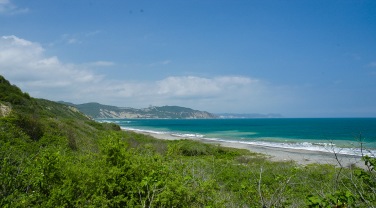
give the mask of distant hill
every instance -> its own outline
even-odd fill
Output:
[[[213,114],[204,111],[194,110],[189,108],[177,106],[160,106],[162,107],[153,106],[146,108],[140,109],[124,107],[119,107],[107,105],[103,105],[98,103],[72,104],[73,103],[60,102],[72,106],[78,109],[83,113],[93,118],[157,118],[180,119],[200,119],[217,118],[217,116]]]
[[[248,114],[242,114],[228,113],[225,113],[221,114],[215,114],[220,118],[226,118],[224,119],[233,118],[282,118],[283,116],[279,114],[260,114],[256,113]]]

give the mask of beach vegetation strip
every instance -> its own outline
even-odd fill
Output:
[[[375,158],[363,156],[364,168],[353,166],[346,167],[329,164],[323,165],[317,164],[299,165],[292,161],[278,162],[270,161],[266,155],[255,153],[242,149],[231,148],[189,140],[160,140],[150,136],[129,131],[122,131],[118,125],[107,123],[97,123],[71,107],[50,101],[33,98],[17,89],[0,76],[0,97],[3,105],[9,106],[10,112],[0,118],[0,207],[7,207],[376,207],[376,187]]]

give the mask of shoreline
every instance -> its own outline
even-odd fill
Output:
[[[168,134],[159,134],[155,133],[138,131],[128,130],[122,130],[125,131],[130,131],[142,134],[151,136],[157,139],[168,140],[181,140],[185,139],[197,141],[209,144],[217,144],[221,146],[239,149],[244,149],[248,150],[252,152],[259,153],[266,155],[268,160],[272,161],[281,162],[285,162],[292,161],[300,165],[319,164],[326,164],[333,165],[339,167],[342,165],[342,167],[349,167],[355,165],[358,167],[365,168],[364,162],[362,161],[360,156],[343,154],[338,153],[336,154],[328,152],[315,151],[298,149],[293,149],[273,147],[263,146],[243,143],[237,142],[229,142],[216,140],[212,140],[203,138],[181,137]],[[337,162],[339,161],[340,161],[341,165]],[[336,157],[337,155],[338,161],[337,161]]]

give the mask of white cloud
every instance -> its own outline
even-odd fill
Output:
[[[75,38],[71,38],[67,40],[67,43],[70,44],[80,43],[80,41]]]
[[[52,46],[61,43],[71,45],[77,44],[81,44],[85,42],[87,38],[89,38],[97,35],[101,33],[102,32],[98,30],[94,30],[96,31],[83,32],[71,34],[66,33],[61,35],[59,39],[49,44]]]
[[[106,97],[104,101],[116,103],[121,106],[141,107],[145,107],[149,105],[177,105],[215,112],[258,112],[262,113],[279,112],[288,105],[291,105],[293,97],[289,88],[279,87],[274,87],[265,82],[247,77],[235,76],[225,76],[209,78],[193,76],[175,76],[150,82],[135,82],[117,83],[113,82],[100,90],[100,94]]]
[[[88,66],[97,67],[107,67],[114,66],[115,64],[114,62],[106,61],[97,61],[95,62],[87,63]]]
[[[165,95],[170,96],[176,96],[183,97],[187,96],[189,97],[194,96],[192,97],[199,96],[209,96],[220,93],[220,89],[217,83],[213,80],[205,78],[189,76],[187,77],[169,77],[163,80],[159,81],[157,86],[158,88],[157,94]]]
[[[46,57],[44,54],[44,50],[39,44],[13,36],[4,36],[0,38],[0,73],[4,75],[8,78],[15,81],[21,86],[31,90],[42,91],[42,89],[34,89],[39,87],[48,88],[65,87],[73,89],[82,85],[90,83],[98,83],[102,78],[102,76],[97,75],[85,69],[79,69],[75,64],[67,64],[61,63],[57,57]]]
[[[373,68],[371,69],[372,71],[370,73],[370,75],[375,76],[376,74],[375,67],[376,69],[376,62],[372,62],[368,64],[367,67]]]
[[[61,40],[63,43],[70,44],[81,44],[82,42],[78,37],[78,35],[64,34],[61,36]]]
[[[249,78],[243,77],[235,77],[230,76],[224,77],[206,78],[191,76],[187,76],[185,77],[170,77],[157,82],[158,89],[157,94],[165,95],[169,96],[186,97],[207,97],[218,96],[224,92],[242,88],[249,84],[257,82],[257,80],[253,80]]]
[[[0,14],[5,14],[12,15],[24,13],[26,13],[30,10],[27,8],[20,8],[15,5],[8,0],[0,0]]]
[[[263,113],[276,112],[288,104],[291,99],[291,94],[287,88],[276,87],[261,80],[240,76],[224,76],[210,77],[188,76],[171,76],[160,80],[146,81],[142,80],[136,81],[112,80],[106,79],[104,75],[94,73],[91,67],[104,67],[113,66],[114,62],[98,61],[87,64],[76,64],[62,63],[57,56],[45,56],[45,50],[40,44],[19,38],[15,36],[2,36],[0,40],[0,73],[23,90],[28,92],[33,96],[53,100],[63,100],[78,103],[96,101],[101,103],[127,107],[145,107],[149,105],[180,105],[213,112],[258,112]]]
[[[376,62],[372,62],[367,65],[369,67],[376,67]]]
[[[171,63],[173,61],[169,60],[163,60],[165,61],[161,61],[149,64],[150,67],[161,66],[167,65]]]

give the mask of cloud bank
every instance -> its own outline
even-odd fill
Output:
[[[151,105],[180,105],[213,112],[258,112],[263,113],[276,112],[291,102],[292,96],[288,88],[276,87],[262,80],[241,76],[220,76],[210,77],[188,76],[170,76],[163,79],[150,81],[138,80],[115,80],[107,79],[104,75],[95,73],[93,68],[101,67],[116,66],[116,64],[108,61],[95,61],[89,64],[62,63],[57,56],[46,56],[45,50],[40,44],[14,36],[1,36],[0,41],[0,73],[23,90],[28,92],[33,96],[57,101],[62,100],[77,103],[81,103],[94,101],[117,106],[144,107]]]
[[[30,90],[36,89],[40,90],[45,87],[48,88],[59,88],[64,87],[68,88],[77,87],[90,83],[97,83],[102,80],[102,77],[84,69],[79,69],[73,64],[67,64],[61,63],[57,57],[47,57],[43,54],[45,50],[37,43],[35,43],[13,36],[2,36],[0,40],[0,59],[1,73],[10,79],[15,79],[16,82]]]
[[[0,14],[10,15],[14,15],[24,13],[26,13],[30,10],[27,8],[20,8],[15,5],[8,0],[0,0]]]

